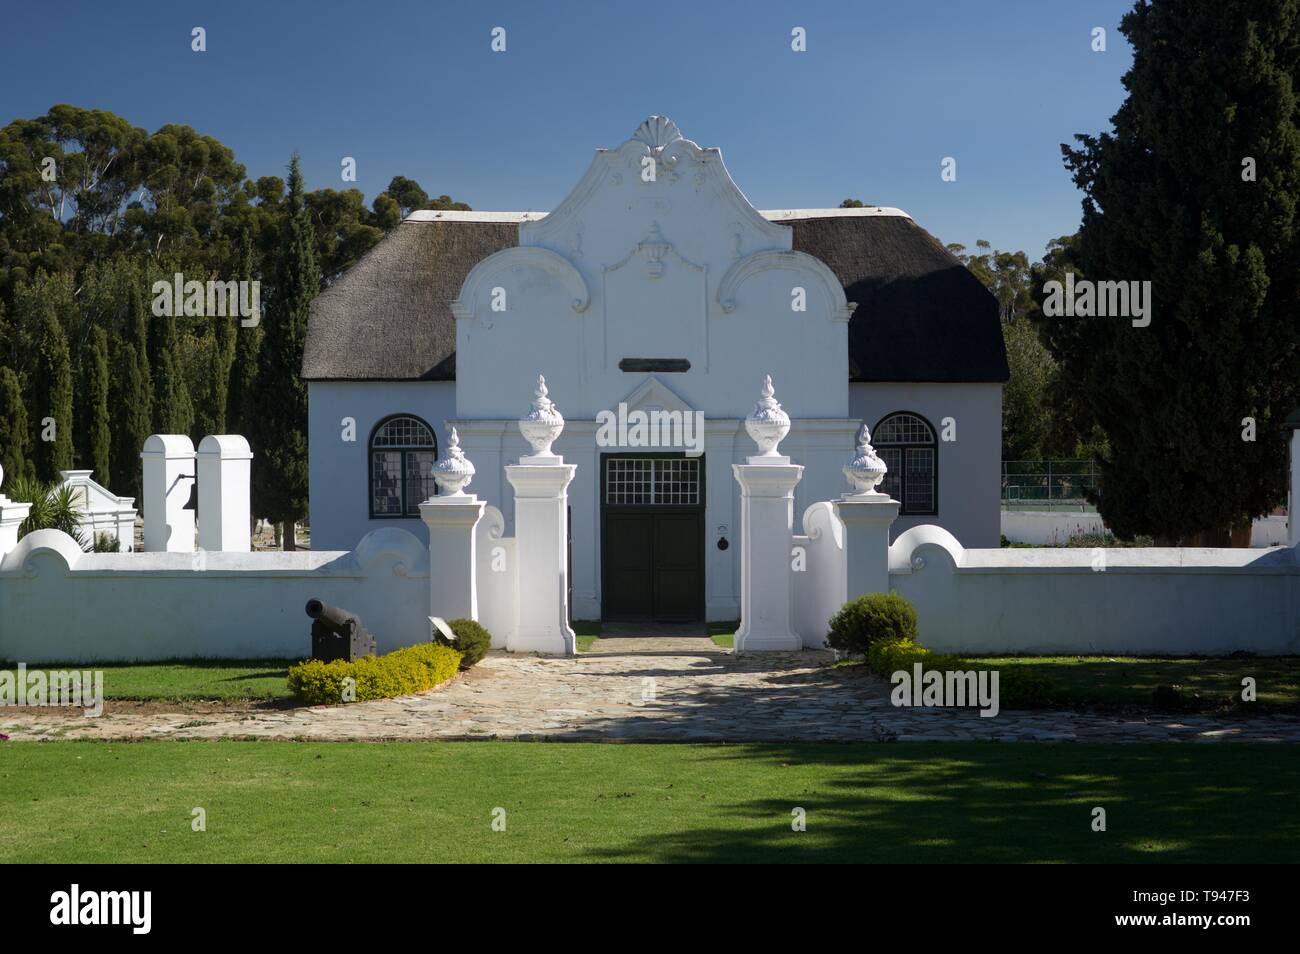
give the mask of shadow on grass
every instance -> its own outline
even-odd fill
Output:
[[[740,760],[763,769],[760,790],[725,809],[725,824],[691,825],[689,811],[680,812],[678,831],[626,838],[622,844],[587,850],[588,860],[609,861],[648,857],[657,862],[1150,862],[1293,862],[1300,848],[1300,817],[1291,808],[1300,783],[1300,750],[1292,747],[1145,745],[1099,747],[1066,745],[961,745],[970,757],[953,757],[954,745],[918,744],[906,746],[764,745],[731,747],[712,757],[723,763]],[[1106,831],[1093,831],[1094,808],[1106,809]],[[805,813],[806,831],[791,830],[796,808]],[[799,772],[808,765],[831,769],[830,774]]]

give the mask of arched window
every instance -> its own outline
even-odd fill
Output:
[[[436,440],[432,430],[424,421],[411,415],[395,415],[381,421],[372,432],[369,448],[370,517],[375,518],[419,517],[419,504],[436,493],[436,485],[430,471],[437,458]]]
[[[872,444],[888,469],[880,489],[901,503],[900,514],[937,514],[937,443],[934,430],[922,416],[908,412],[897,412],[884,417],[872,431]]]

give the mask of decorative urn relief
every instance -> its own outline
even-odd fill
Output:
[[[760,399],[745,422],[746,430],[758,447],[760,452],[759,457],[772,458],[780,458],[778,446],[788,433],[791,426],[790,418],[775,399],[771,374],[765,376]]]
[[[638,248],[645,254],[647,275],[653,280],[663,276],[665,267],[663,261],[664,256],[671,247],[662,234],[659,224],[656,220],[652,225],[647,237],[638,244]]]
[[[549,398],[544,376],[539,374],[533,402],[527,415],[519,421],[520,432],[533,449],[533,455],[541,457],[553,457],[551,446],[563,430],[565,422],[559,410]]]
[[[470,483],[475,472],[474,466],[461,449],[456,429],[452,426],[445,457],[432,466],[432,474],[438,486],[441,495],[450,496],[467,496],[464,489]]]
[[[887,472],[887,467],[871,446],[869,430],[864,423],[858,433],[856,454],[842,469],[855,494],[878,494],[875,488],[882,482]]]

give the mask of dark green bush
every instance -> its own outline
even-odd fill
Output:
[[[462,654],[460,665],[461,670],[469,670],[487,654],[491,646],[491,635],[484,627],[474,620],[461,618],[448,621],[449,626],[457,638],[451,643],[452,647]]]
[[[917,633],[917,615],[913,606],[904,598],[895,593],[870,593],[849,601],[831,618],[828,642],[831,647],[841,651],[863,654],[867,653],[873,644],[885,641],[914,641]]]
[[[997,669],[999,674],[998,693],[1001,709],[1030,709],[1048,707],[1056,703],[1060,694],[1057,685],[1046,677],[1037,673],[1013,667],[997,667],[985,662],[944,654],[935,653],[908,640],[887,640],[874,643],[867,652],[867,666],[887,681],[897,670],[911,672],[915,663],[920,663],[925,671],[980,671]]]

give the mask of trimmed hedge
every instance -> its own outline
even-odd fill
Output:
[[[491,634],[475,620],[462,618],[448,621],[448,625],[456,636],[451,646],[462,654],[460,670],[469,670],[487,654],[491,647]]]
[[[866,654],[871,646],[880,642],[904,640],[914,641],[917,634],[917,614],[911,603],[897,593],[877,593],[864,594],[844,604],[830,620],[827,641],[832,648],[851,653]]]
[[[335,704],[343,701],[344,679],[350,676],[355,679],[355,701],[365,701],[411,694],[432,688],[452,678],[458,671],[463,655],[456,649],[431,642],[403,648],[382,656],[363,657],[353,662],[339,660],[327,663],[316,660],[308,660],[290,667],[288,674],[288,688],[297,696],[311,704]]]
[[[1057,687],[1051,680],[1039,674],[1012,667],[1002,667],[950,655],[935,653],[908,640],[889,640],[875,643],[866,651],[866,661],[869,668],[884,679],[890,679],[893,673],[902,670],[910,674],[915,663],[921,663],[924,670],[957,671],[999,671],[998,695],[1000,709],[1027,709],[1048,707],[1054,703],[1058,695]]]

